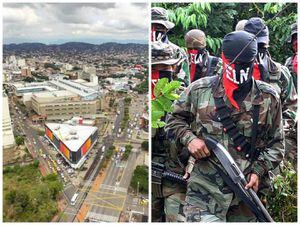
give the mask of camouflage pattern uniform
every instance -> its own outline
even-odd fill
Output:
[[[291,74],[293,81],[294,86],[296,87],[296,92],[297,90],[297,75],[292,65],[293,60],[295,56],[296,55],[294,55],[290,57],[286,60],[285,65],[289,70]]]
[[[222,78],[214,92],[212,85],[220,78],[216,76],[199,79],[190,85],[182,95],[179,100],[174,103],[174,108],[173,113],[169,115],[165,129],[175,135],[184,146],[188,146],[191,141],[197,137],[202,139],[208,136],[212,136],[218,140],[226,147],[238,165],[245,174],[256,173],[262,179],[267,179],[266,175],[268,171],[273,169],[282,161],[284,154],[284,139],[280,99],[278,95],[270,85],[260,81],[252,81],[252,89],[243,102],[239,111],[232,107],[224,91]],[[186,202],[181,211],[187,221],[255,221],[255,217],[245,205],[228,188],[210,161],[203,159],[196,163],[188,182]],[[228,136],[223,130],[221,123],[213,120],[215,109],[214,97],[223,97],[225,102],[232,111],[232,115],[237,127],[248,140],[250,143],[252,122],[251,121],[252,109],[252,104],[259,104],[260,108],[257,143],[256,147],[264,149],[257,160],[252,164],[245,158],[245,154],[234,149],[232,142]],[[215,156],[210,156],[211,160],[216,160]]]
[[[297,145],[296,124],[297,102],[297,94],[296,89],[294,85],[292,77],[287,67],[280,64],[270,59],[269,70],[270,77],[265,81],[274,87],[277,92],[280,96],[282,104],[282,113],[283,117],[284,125],[289,127],[285,131],[285,149],[286,147],[285,156],[285,160],[292,162],[295,168],[297,168]],[[280,170],[275,170],[273,174],[278,174]]]
[[[297,102],[297,94],[296,89],[293,82],[292,77],[287,67],[280,64],[280,63],[273,61],[268,51],[267,54],[267,65],[264,66],[266,71],[266,75],[264,75],[263,81],[269,83],[277,92],[280,96],[281,101],[282,105],[282,112],[284,123],[282,125],[290,127],[285,131],[286,149],[286,156],[290,156],[294,161],[296,161],[297,153],[297,147],[296,136],[287,131],[295,127],[296,122]],[[256,34],[263,27],[265,28],[258,34],[257,39],[259,44],[265,44],[267,47],[269,44],[269,31],[267,27],[262,19],[257,17],[253,17],[248,20],[244,26],[244,30],[253,34]],[[277,171],[272,171],[276,174],[280,173],[279,172],[278,168]]]

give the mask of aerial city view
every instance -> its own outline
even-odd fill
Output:
[[[149,133],[148,104],[148,51],[147,4],[113,3],[92,3],[88,4],[75,3],[44,4],[38,3],[8,3],[4,5],[3,26],[3,187],[3,221],[8,222],[141,222],[148,221],[148,137]]]

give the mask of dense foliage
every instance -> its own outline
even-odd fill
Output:
[[[134,171],[134,173],[131,182],[131,187],[137,190],[137,188],[139,188],[139,192],[147,194],[148,192],[148,168],[145,166],[140,166],[138,165]]]
[[[41,176],[38,166],[39,162],[34,162],[33,164],[22,166],[5,167],[3,171],[4,200],[3,205],[3,220],[13,222],[49,222],[57,212],[57,200],[59,193],[63,187],[56,174],[51,174],[45,177]]]
[[[17,136],[15,140],[17,145],[20,146],[18,145],[23,145],[25,140],[23,136]]]
[[[220,50],[222,38],[228,33],[233,31],[239,20],[246,19],[253,17],[262,17],[266,22],[270,31],[270,50],[271,54],[275,60],[281,63],[284,63],[286,59],[291,53],[291,46],[286,46],[286,39],[290,32],[290,25],[296,21],[297,17],[297,4],[289,3],[279,16],[273,19],[273,16],[284,8],[287,4],[269,3],[191,3],[157,3],[153,6],[160,6],[169,10],[169,19],[177,25],[170,31],[169,36],[170,40],[179,46],[184,47],[184,34],[191,29],[201,29],[207,34],[207,46],[211,53],[216,55],[220,55]]]
[[[123,159],[127,160],[130,154],[133,147],[131,146],[133,145],[128,145],[130,144],[126,145],[125,146],[125,152],[123,154]]]
[[[283,167],[280,175],[276,176],[273,182],[273,186],[274,190],[268,197],[269,206],[269,210],[275,221],[289,222],[293,222],[297,221],[297,174],[293,167],[290,163],[286,163]]]

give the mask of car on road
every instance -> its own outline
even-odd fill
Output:
[[[70,174],[74,173],[74,170],[73,169],[69,169],[67,170],[68,174]]]
[[[71,204],[73,207],[76,203],[79,193],[75,193],[72,198],[71,200]]]

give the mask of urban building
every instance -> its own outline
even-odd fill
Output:
[[[50,83],[50,84],[55,86],[60,89],[67,90],[78,95],[84,100],[95,100],[99,95],[99,91],[93,89],[81,84],[70,80],[60,79],[54,79],[48,82]]]
[[[52,144],[58,152],[68,163],[72,168],[76,169],[81,167],[86,159],[86,157],[97,141],[98,132],[97,134],[98,128],[93,126],[76,126],[67,124],[51,123],[45,123],[45,134],[47,138]]]
[[[31,77],[32,76],[30,68],[22,68],[21,71],[21,75],[24,77]]]
[[[99,100],[94,100],[88,101],[83,99],[76,94],[70,91],[64,90],[59,91],[45,92],[36,93],[32,95],[31,100],[32,109],[39,115],[47,116],[47,120],[63,120],[70,119],[74,116],[83,116],[87,118],[93,118],[97,112],[97,108],[99,108]]]
[[[20,83],[16,83],[12,84],[14,90],[14,94],[19,97],[23,96],[25,94],[41,92],[50,91],[56,91],[57,89],[48,85],[49,84],[45,82],[43,83],[26,83],[26,85]]]
[[[3,149],[7,149],[12,148],[15,146],[15,141],[12,128],[12,123],[9,111],[8,98],[4,93],[3,95],[3,119],[2,123],[3,139]]]

